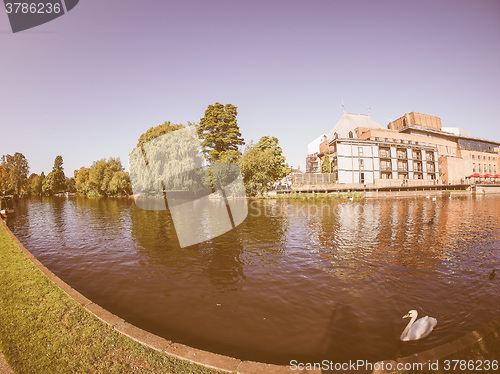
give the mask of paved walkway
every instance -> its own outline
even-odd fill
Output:
[[[2,353],[0,351],[0,373],[3,374],[15,374],[7,363]]]

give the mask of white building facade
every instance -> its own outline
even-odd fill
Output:
[[[337,139],[330,144],[330,150],[325,151],[333,161],[334,165],[333,170],[337,183],[355,183],[370,184],[379,179],[414,179],[435,180],[439,179],[439,166],[437,149],[432,147],[424,147],[411,144],[388,142],[375,142],[370,140],[352,139]]]

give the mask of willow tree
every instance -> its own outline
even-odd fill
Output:
[[[224,105],[218,102],[213,105],[209,105],[205,112],[205,116],[201,119],[197,129],[206,158],[211,163],[224,161],[225,162],[234,162],[241,154],[239,147],[245,143],[239,130],[236,118],[237,114],[237,107],[231,104]]]
[[[183,124],[174,124],[169,121],[167,121],[160,125],[153,127],[149,129],[139,137],[137,147],[139,147],[160,136],[185,127]],[[188,126],[192,124],[188,122]]]
[[[132,188],[134,194],[146,194],[161,195],[163,190],[171,191],[176,190],[194,190],[205,187],[198,184],[202,184],[202,168],[204,160],[201,151],[196,127],[188,121],[188,126],[172,124],[167,122],[162,125],[150,129],[139,138],[138,145],[129,155],[130,177]]]

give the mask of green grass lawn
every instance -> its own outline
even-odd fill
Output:
[[[25,256],[0,223],[0,348],[13,370],[17,373],[35,374],[40,373],[204,373],[218,373],[218,371],[190,363],[146,347],[119,333],[110,326],[96,318],[54,284]]]

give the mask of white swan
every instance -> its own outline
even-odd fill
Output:
[[[410,310],[403,318],[411,317],[410,321],[404,330],[400,338],[403,341],[408,341],[417,340],[425,337],[430,334],[437,322],[436,318],[426,316],[421,318],[415,322],[419,313],[415,310]]]

